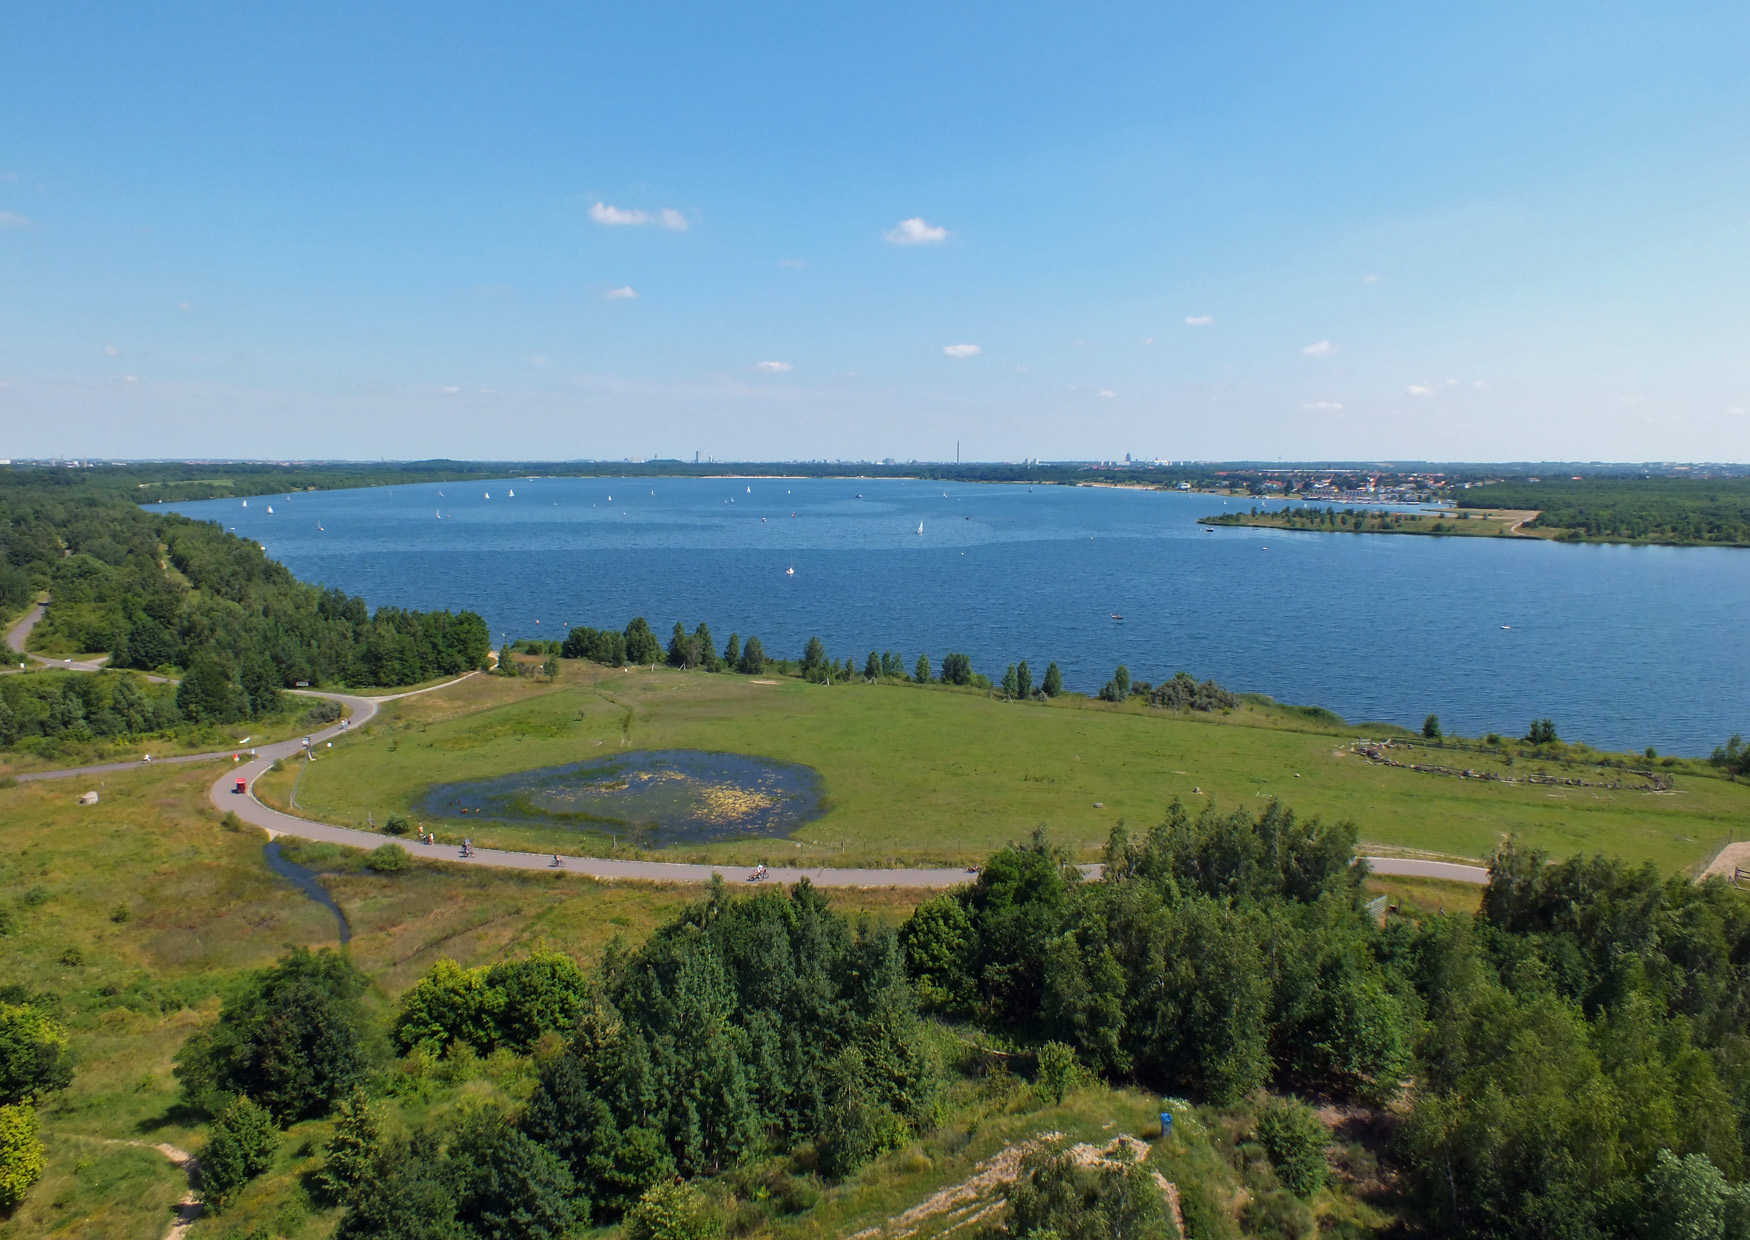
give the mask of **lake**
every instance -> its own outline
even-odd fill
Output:
[[[1552,717],[1563,736],[1609,747],[1701,754],[1750,725],[1750,551],[1568,544],[1526,540],[1306,533],[1199,527],[1195,518],[1253,501],[1129,489],[856,480],[586,478],[431,484],[164,505],[254,538],[302,579],[363,595],[372,606],[472,609],[484,614],[494,636],[563,638],[568,624],[619,627],[641,613],[665,642],[675,621],[708,623],[717,641],[757,633],[770,656],[797,658],[812,633],[860,667],[870,648],[932,658],[959,650],[996,680],[1009,662],[1028,659],[1037,680],[1055,659],[1069,688],[1095,692],[1121,662],[1138,678],[1159,681],[1179,669],[1288,702],[1325,706],[1353,721],[1378,720],[1416,727],[1433,711],[1449,732],[1522,734],[1532,718]]]

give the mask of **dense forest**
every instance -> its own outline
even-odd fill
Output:
[[[90,686],[24,676],[30,687],[1,689],[14,731],[53,733],[57,716],[77,715],[97,735],[160,730],[176,721],[225,722],[280,710],[279,690],[295,686],[403,685],[479,667],[487,660],[488,632],[478,614],[381,609],[371,614],[362,599],[299,582],[256,545],[209,524],[143,509],[119,493],[83,484],[74,472],[30,471],[0,475],[0,608],[14,615],[45,591],[51,602],[31,638],[38,648],[64,652],[109,652],[111,668],[177,672],[182,682],[171,695],[134,678],[104,676]]]
[[[1260,1142],[1234,1155],[1264,1162],[1244,1211],[1182,1174],[1178,1188],[1192,1237],[1307,1235],[1331,1140],[1307,1103],[1335,1103],[1376,1117],[1400,1215],[1414,1232],[1482,1238],[1744,1237],[1750,1230],[1745,1148],[1750,1135],[1750,906],[1731,888],[1584,857],[1557,864],[1508,842],[1496,856],[1480,913],[1379,921],[1366,903],[1352,825],[1303,819],[1276,803],[1259,813],[1173,810],[1140,838],[1114,830],[1101,877],[1089,880],[1041,833],[993,855],[969,884],[922,904],[898,930],[841,916],[810,885],[737,897],[720,882],[637,948],[615,944],[592,969],[553,949],[474,970],[442,960],[382,1018],[360,1003],[366,985],[342,954],[295,952],[230,996],[217,1023],[188,1040],[176,1067],[189,1104],[214,1118],[203,1164],[218,1168],[217,1200],[242,1189],[286,1123],[335,1114],[320,1183],[346,1210],[341,1237],[559,1237],[576,1226],[625,1220],[632,1236],[713,1235],[709,1186],[757,1176],[761,1209],[795,1213],[872,1158],[944,1123],[951,1049],[975,1034],[1058,1096],[1090,1076],[1188,1098],[1213,1119],[1243,1099]],[[1048,1149],[1027,1161],[996,1235],[1172,1235],[1147,1182],[1121,1167],[1083,1172]],[[450,1063],[485,1056],[526,1063],[531,1087],[452,1124],[389,1122],[393,1101]],[[1111,1234],[1086,1220],[1129,1218]]]
[[[1571,537],[1603,540],[1750,545],[1750,478],[1691,479],[1662,477],[1626,479],[1607,478],[1508,480],[1462,492],[1457,498],[1459,506],[1541,510],[1534,527],[1567,531]]]

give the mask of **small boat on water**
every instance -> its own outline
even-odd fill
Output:
[[[786,569],[786,576],[795,576],[795,571],[792,565]]]
[[[490,495],[489,491],[484,493],[484,498],[488,500],[490,499]]]
[[[441,519],[441,510],[437,510],[436,515],[437,519]]]
[[[920,521],[919,525],[916,532],[918,535],[922,535],[924,531],[923,521]]]
[[[514,489],[508,490],[508,497],[514,498],[515,492],[514,494]]]
[[[246,499],[242,501],[242,506],[245,508],[249,507]]]
[[[1109,613],[1111,619],[1115,621],[1122,621],[1124,617],[1118,613]]]
[[[270,504],[267,508],[268,514],[273,514],[273,508]]]

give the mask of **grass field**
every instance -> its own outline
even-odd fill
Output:
[[[716,862],[899,865],[968,863],[1045,823],[1056,839],[1090,860],[1120,819],[1137,831],[1158,820],[1171,800],[1257,808],[1276,796],[1302,813],[1353,819],[1370,848],[1481,859],[1513,831],[1557,856],[1597,851],[1677,869],[1694,866],[1750,820],[1750,787],[1713,777],[1703,763],[1679,762],[1674,792],[1658,793],[1484,783],[1371,765],[1348,750],[1359,729],[1325,728],[1288,708],[1246,706],[1226,716],[1176,715],[1129,703],[1122,708],[1075,698],[1048,705],[1000,702],[975,693],[897,685],[814,686],[786,678],[765,686],[737,676],[660,671],[627,674],[568,661],[556,683],[482,676],[450,690],[388,704],[369,727],[340,742],[302,773],[298,812],[350,826],[411,809],[427,785],[572,762],[626,748],[690,748],[737,752],[812,766],[823,776],[827,812],[790,838],[674,848],[659,855]],[[589,833],[463,820],[427,823],[443,838],[543,851],[606,852],[608,837]],[[283,803],[293,770],[263,781],[262,795]],[[619,855],[635,855],[622,836]]]
[[[1431,536],[1553,538],[1561,536],[1564,530],[1535,527],[1528,523],[1539,515],[1535,509],[1479,509],[1463,511],[1413,512],[1361,511],[1366,523],[1359,527],[1330,524],[1324,508],[1310,506],[1244,513],[1225,513],[1201,519],[1203,524],[1318,532],[1427,535]],[[1389,516],[1390,524],[1379,523],[1382,516]]]

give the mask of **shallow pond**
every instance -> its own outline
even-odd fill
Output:
[[[688,750],[637,750],[575,763],[478,780],[436,785],[428,789],[416,808],[426,816],[465,822],[472,820],[566,828],[603,834],[644,848],[735,839],[784,837],[821,814],[820,777],[811,767],[736,754]]]

